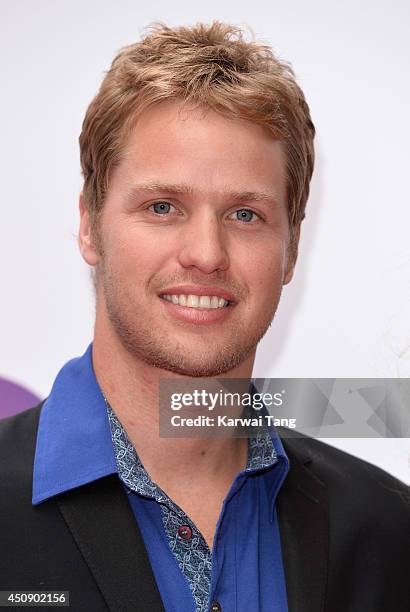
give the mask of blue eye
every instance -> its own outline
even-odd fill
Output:
[[[256,213],[255,214],[252,210],[246,209],[241,209],[232,214],[238,215],[237,218],[238,220],[243,221],[247,223],[253,220],[254,217]]]
[[[172,205],[165,201],[161,201],[151,204],[150,208],[153,207],[155,213],[160,215],[169,213],[172,206]]]

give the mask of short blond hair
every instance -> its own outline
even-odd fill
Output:
[[[303,92],[296,82],[291,66],[275,56],[270,46],[245,39],[243,28],[215,21],[209,25],[200,23],[193,26],[169,27],[161,23],[151,25],[146,36],[139,42],[122,48],[114,59],[97,94],[87,109],[79,139],[82,171],[84,181],[83,194],[85,206],[90,215],[92,228],[97,228],[112,170],[119,164],[124,144],[138,116],[146,109],[154,104],[177,97],[194,106],[202,105],[230,118],[242,118],[267,127],[275,138],[283,142],[287,161],[287,189],[289,222],[292,236],[304,217],[314,163],[314,151],[313,142],[315,130]]]

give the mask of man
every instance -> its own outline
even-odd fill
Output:
[[[83,357],[70,361],[59,373],[47,401],[1,424],[2,547],[1,590],[69,591],[72,610],[205,611],[405,611],[409,602],[409,497],[407,487],[377,468],[307,437],[282,438],[270,427],[256,437],[171,438],[158,436],[160,380],[166,378],[182,383],[191,378],[251,379],[257,344],[272,323],[282,289],[292,278],[313,165],[314,129],[305,99],[288,66],[275,58],[268,47],[245,41],[239,29],[216,22],[210,26],[171,28],[156,25],[143,40],[120,51],[87,111],[80,140],[84,187],[80,199],[79,244],[82,256],[95,272],[96,317],[94,338]]]

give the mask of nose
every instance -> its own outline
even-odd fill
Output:
[[[193,215],[194,216],[181,228],[180,241],[179,262],[183,268],[196,268],[201,271],[208,274],[218,271],[226,270],[229,266],[229,260],[227,248],[227,238],[223,227],[215,212],[205,209]]]

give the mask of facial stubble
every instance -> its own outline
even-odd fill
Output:
[[[177,328],[170,329],[160,323],[149,316],[149,305],[145,309],[145,316],[138,316],[138,312],[143,313],[142,305],[136,301],[137,290],[133,295],[129,285],[125,286],[118,282],[118,277],[103,258],[97,279],[102,285],[106,311],[113,330],[121,344],[130,355],[150,366],[189,377],[214,377],[226,374],[241,364],[256,347],[271,325],[279,301],[281,289],[275,295],[272,291],[272,299],[264,312],[260,313],[250,321],[237,320],[233,329],[230,325],[225,325],[219,341],[215,341],[215,335],[209,335],[212,340],[206,350],[201,350],[193,345],[197,332],[192,335],[192,343],[189,349],[177,338]],[[204,334],[209,332],[204,329]]]

